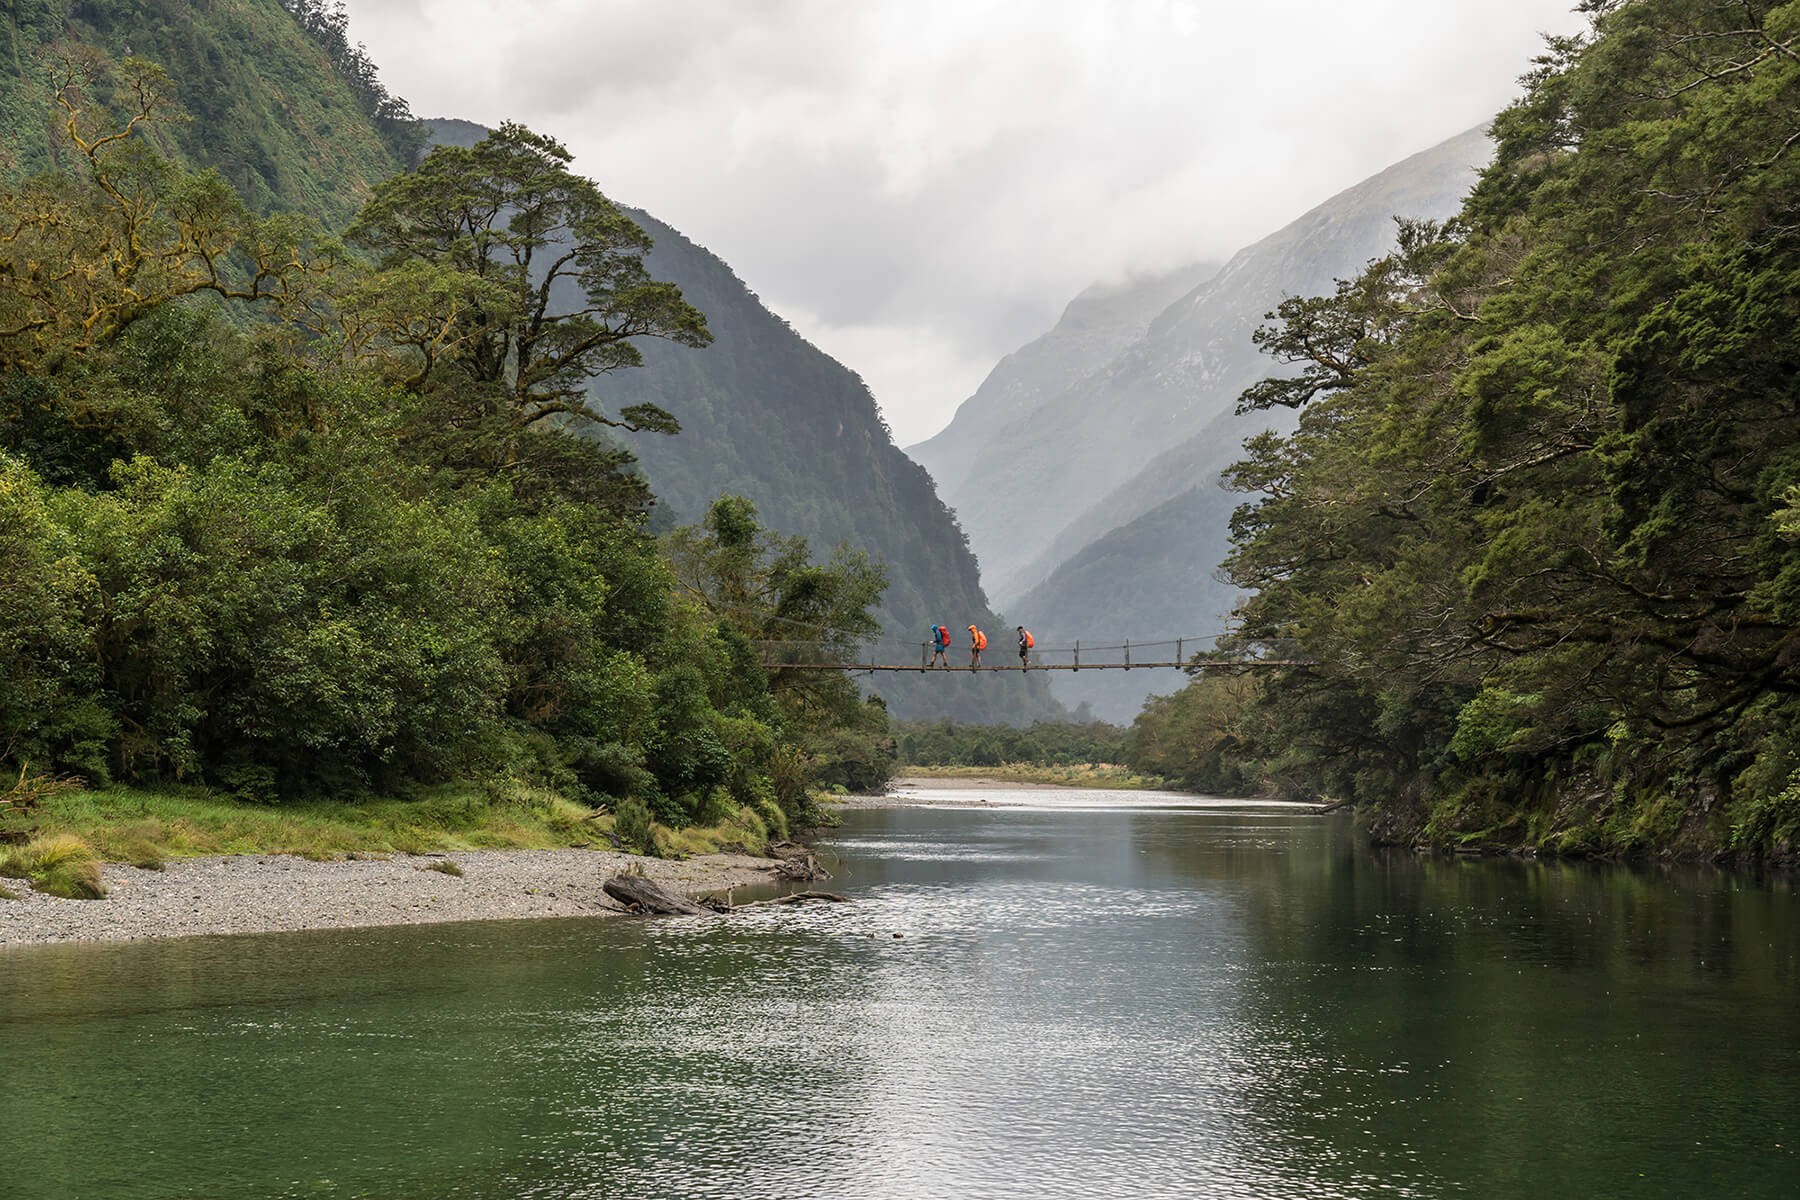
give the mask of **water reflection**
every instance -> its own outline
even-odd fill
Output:
[[[1061,806],[1030,793],[1021,807],[853,812],[835,840],[850,906],[762,910],[723,922],[548,921],[0,951],[0,1197],[1106,1197],[1618,1194],[1787,1196],[1800,1163],[1800,938],[1790,885],[1738,876],[1422,858],[1360,850],[1344,824],[1273,809]]]

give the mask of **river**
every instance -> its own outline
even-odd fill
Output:
[[[977,806],[850,811],[829,842],[852,905],[766,908],[725,920],[567,920],[471,924],[0,950],[0,1196],[8,1200],[267,1197],[494,1198],[837,1198],[1793,1196],[1800,1193],[1800,930],[1792,882],[1720,872],[1424,857],[1361,847],[1347,820],[1183,797],[1032,790],[965,793]]]

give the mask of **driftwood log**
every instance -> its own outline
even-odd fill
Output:
[[[832,876],[818,861],[816,854],[813,850],[801,844],[789,842],[775,842],[770,845],[769,854],[777,860],[776,873],[782,878],[794,881],[810,882],[822,879],[830,880]]]
[[[710,911],[678,892],[643,876],[621,874],[604,881],[603,888],[606,894],[626,905],[648,913],[662,915],[699,915]]]
[[[723,899],[715,897],[697,903],[667,886],[640,875],[619,874],[605,881],[603,887],[606,894],[633,910],[655,915],[694,915],[731,912],[764,905],[785,905],[816,901],[848,903],[848,897],[823,891],[804,891],[738,904],[731,903],[729,890]]]

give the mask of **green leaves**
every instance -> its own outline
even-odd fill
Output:
[[[61,93],[70,137],[88,166],[86,178],[44,178],[0,195],[0,759],[91,778],[199,780],[262,803],[323,791],[342,797],[459,777],[518,775],[618,806],[622,816],[685,823],[701,815],[780,827],[806,810],[805,786],[821,779],[869,781],[892,761],[885,714],[839,677],[794,682],[778,699],[752,639],[770,628],[806,627],[828,653],[873,634],[883,572],[848,548],[814,564],[803,541],[765,535],[747,501],[722,501],[707,532],[676,542],[693,574],[679,579],[643,526],[650,494],[626,451],[574,432],[585,421],[674,434],[675,415],[646,402],[609,416],[592,405],[589,378],[640,361],[634,338],[707,342],[704,318],[643,266],[650,239],[590,184],[569,172],[566,149],[515,125],[466,150],[445,149],[380,188],[353,233],[375,261],[355,259],[301,215],[256,216],[219,174],[176,171],[138,132],[163,114],[167,77],[128,62],[118,78],[138,107],[120,122],[89,106],[73,68]],[[265,300],[253,322],[232,309]]]
[[[1500,152],[1449,230],[1404,229],[1399,251],[1329,297],[1289,300],[1258,341],[1300,374],[1252,388],[1244,404],[1301,407],[1292,437],[1256,439],[1230,479],[1258,497],[1234,518],[1233,577],[1260,590],[1241,615],[1244,642],[1320,660],[1304,677],[1272,682],[1254,706],[1267,759],[1299,766],[1300,785],[1337,790],[1402,816],[1398,829],[1458,832],[1457,793],[1569,806],[1530,825],[1549,841],[1583,804],[1606,802],[1601,772],[1702,807],[1761,735],[1767,709],[1800,690],[1795,668],[1800,422],[1793,389],[1800,372],[1800,174],[1799,4],[1756,11],[1689,0],[1594,5],[1594,35],[1555,43],[1524,98],[1495,123]],[[1772,769],[1732,783],[1746,814],[1735,847],[1766,850],[1791,835],[1789,774]]]

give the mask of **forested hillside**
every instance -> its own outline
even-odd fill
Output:
[[[138,11],[150,32],[97,26],[86,7],[40,32],[47,170],[0,185],[0,767],[10,773],[6,810],[70,781],[202,785],[255,802],[366,798],[453,780],[566,821],[569,802],[611,808],[626,841],[654,848],[651,822],[732,824],[751,843],[809,811],[808,786],[879,782],[892,758],[886,715],[842,678],[767,671],[754,647],[766,638],[802,638],[808,656],[840,657],[874,633],[884,571],[854,549],[818,561],[803,541],[766,532],[746,501],[726,499],[663,540],[649,531],[650,495],[628,456],[583,432],[585,427],[667,428],[667,416],[647,404],[603,406],[586,394],[590,376],[629,372],[644,339],[705,346],[706,318],[644,264],[650,239],[545,137],[509,124],[471,148],[437,149],[412,171],[384,179],[258,171],[270,201],[298,178],[348,189],[319,211],[248,204],[224,175],[242,138],[326,158],[335,142],[292,139],[296,96],[336,96],[345,145],[404,151],[414,139],[314,6],[246,2]],[[207,113],[237,84],[274,89],[225,109],[255,117],[266,101],[289,133],[265,136],[182,119],[189,99]],[[191,87],[139,53],[153,34],[217,67]],[[258,54],[293,55],[294,81],[276,89]],[[545,302],[545,281],[578,297],[573,306]],[[108,55],[89,35],[132,45],[126,57]],[[545,274],[548,247],[575,248]]]
[[[644,345],[642,367],[595,380],[593,394],[614,409],[647,402],[666,410],[681,423],[679,436],[606,430],[638,457],[655,495],[660,523],[695,521],[721,492],[747,496],[770,527],[825,548],[843,543],[866,551],[886,567],[888,585],[880,607],[884,657],[914,662],[928,626],[940,622],[958,630],[973,622],[993,632],[1003,624],[983,596],[977,565],[953,517],[938,498],[927,473],[895,447],[871,394],[856,374],[810,344],[758,299],[726,263],[645,212],[627,210],[655,241],[647,265],[660,278],[672,280],[706,317],[713,340],[702,350],[665,342]],[[868,684],[901,716],[1025,724],[1060,711],[1042,677],[888,675]],[[446,144],[470,144],[484,132],[469,121],[432,120],[432,138]]]
[[[1300,409],[1296,433],[1259,440],[1233,477],[1255,499],[1234,518],[1233,579],[1256,593],[1242,616],[1241,648],[1317,659],[1318,666],[1274,677],[1253,703],[1217,723],[1219,740],[1256,758],[1284,788],[1354,799],[1387,837],[1587,852],[1792,853],[1800,822],[1800,406],[1800,4],[1722,5],[1702,0],[1591,3],[1592,33],[1554,42],[1522,98],[1495,123],[1499,154],[1454,222],[1411,226],[1398,251],[1331,295],[1284,304],[1271,349],[1302,364],[1302,376],[1252,388],[1246,403]]]
[[[678,415],[683,431],[673,438],[638,433],[625,439],[642,464],[660,503],[674,520],[691,520],[721,491],[749,496],[770,526],[826,547],[844,543],[864,550],[886,566],[888,585],[880,607],[885,652],[910,662],[929,625],[942,622],[959,631],[971,622],[995,632],[1003,623],[984,598],[979,568],[955,519],[939,498],[927,473],[896,447],[871,394],[856,374],[812,345],[760,302],[722,261],[647,214],[634,214],[657,242],[648,260],[653,271],[676,282],[708,319],[714,342],[701,352],[671,345],[646,346],[644,368],[597,385],[610,404],[655,403]],[[888,675],[867,682],[899,715],[1021,724],[1060,712],[1043,677]]]
[[[58,59],[89,60],[97,53],[119,58],[133,54],[157,63],[179,82],[185,119],[147,128],[141,135],[181,164],[214,168],[253,209],[266,212],[281,208],[309,213],[333,228],[347,223],[377,183],[409,163],[423,139],[402,102],[386,94],[369,62],[348,44],[340,15],[318,0],[19,0],[0,21],[0,175],[17,179],[45,170],[79,171],[79,157],[61,134],[50,97]]]

